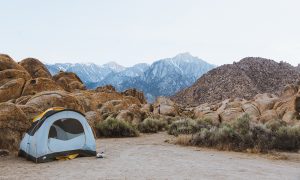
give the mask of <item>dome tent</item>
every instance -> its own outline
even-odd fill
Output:
[[[77,155],[82,156],[96,156],[96,145],[94,135],[92,130],[88,123],[83,114],[74,110],[67,109],[61,108],[50,108],[43,113],[36,117],[33,121],[32,126],[28,129],[23,138],[20,145],[19,155],[33,161],[37,163],[51,161],[58,158],[63,157],[76,157]]]

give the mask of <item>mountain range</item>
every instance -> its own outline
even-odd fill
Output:
[[[275,94],[281,92],[286,85],[294,83],[300,79],[300,65],[295,67],[285,62],[280,62],[278,63],[272,60],[258,57],[247,57],[237,62],[220,66],[208,72],[201,77],[190,87],[182,90],[172,97],[172,99],[181,104],[192,105],[197,105],[207,103],[219,102],[228,98],[236,98],[236,97],[248,99],[252,98],[259,93],[271,93]]]
[[[144,92],[149,102],[153,102],[157,96],[170,96],[183,89],[190,86],[202,75],[215,67],[215,65],[210,64],[199,58],[191,55],[190,53],[181,53],[172,58],[162,59],[154,62],[150,65],[145,63],[137,64],[131,67],[125,67],[113,62],[102,65],[97,65],[93,63],[65,63],[45,64],[52,75],[54,75],[60,71],[73,72],[77,74],[85,84],[87,88],[93,89],[94,88],[110,84],[116,87],[119,92],[129,88],[135,88]]]

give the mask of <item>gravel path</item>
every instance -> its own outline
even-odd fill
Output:
[[[97,139],[98,151],[105,151],[106,157],[103,159],[97,159],[93,157],[83,158],[79,158],[68,161],[56,161],[48,163],[37,164],[23,159],[12,156],[0,158],[0,180],[5,179],[102,179],[281,179],[300,179],[300,161],[290,160],[273,160],[260,155],[230,152],[224,152],[193,147],[183,147],[164,142],[167,139],[173,139],[165,133],[157,133],[159,134],[146,135],[136,138],[119,138]],[[299,157],[300,155],[293,153],[293,157]]]

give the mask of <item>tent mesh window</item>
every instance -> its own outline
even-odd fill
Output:
[[[48,138],[52,138],[62,140],[69,140],[75,138],[84,134],[84,130],[82,125],[78,120],[70,118],[65,118],[67,119],[60,119],[54,122],[50,128],[49,134]]]

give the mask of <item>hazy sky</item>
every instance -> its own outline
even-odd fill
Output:
[[[34,57],[48,63],[61,62],[94,62],[100,65],[111,60],[127,66],[141,62],[151,63],[152,61],[167,57],[172,57],[181,52],[188,52],[218,66],[225,63],[231,63],[247,56],[259,56],[273,59],[277,61],[283,60],[295,65],[300,63],[300,1],[294,0],[181,0],[69,0],[0,0],[0,53],[6,53],[18,61],[27,57]]]

